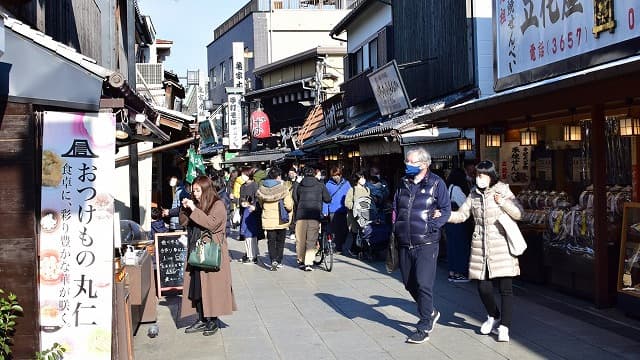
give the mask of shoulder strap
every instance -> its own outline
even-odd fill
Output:
[[[339,185],[337,189],[329,196],[332,198],[334,198],[332,197],[338,193],[338,192],[346,182],[344,179]]]

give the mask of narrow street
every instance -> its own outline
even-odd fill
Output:
[[[232,265],[234,290],[239,309],[234,315],[222,318],[222,329],[210,338],[198,334],[185,334],[184,330],[194,319],[175,320],[179,310],[179,296],[166,296],[159,300],[158,313],[159,334],[155,339],[147,336],[148,324],[142,324],[134,338],[135,358],[139,360],[178,359],[399,359],[638,359],[640,352],[640,330],[640,323],[623,317],[618,322],[613,310],[595,310],[589,304],[573,298],[556,299],[559,294],[537,292],[534,286],[517,286],[510,343],[498,343],[495,335],[484,336],[479,333],[479,325],[486,318],[473,283],[452,284],[447,281],[446,264],[440,263],[436,282],[435,303],[442,314],[428,342],[420,345],[411,345],[404,342],[416,321],[414,305],[399,279],[399,272],[387,276],[383,262],[367,262],[338,256],[332,273],[317,268],[309,273],[295,268],[295,244],[288,239],[285,250],[285,267],[274,273],[261,266],[243,264],[234,260]],[[242,257],[244,247],[241,242],[230,240],[230,250],[234,259]],[[266,254],[266,243],[260,241],[261,252]]]

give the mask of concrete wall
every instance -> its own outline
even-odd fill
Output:
[[[349,12],[346,10],[279,10],[267,15],[271,37],[270,41],[271,47],[269,62],[274,62],[317,46],[333,47],[344,46],[344,43],[333,39],[328,35],[329,31]]]
[[[254,31],[260,29],[255,29],[254,24],[255,13],[244,19],[227,32],[207,46],[207,73],[211,81],[211,68],[217,67],[219,73],[220,63],[225,62],[225,67],[230,66],[229,59],[232,55],[232,43],[242,41],[249,50],[254,52],[254,58],[256,55],[254,44]],[[233,86],[230,80],[221,83],[219,75],[215,86],[210,81],[210,97],[214,102],[214,104],[220,104],[226,101],[227,97],[225,91],[225,87]],[[246,78],[250,78],[253,83],[256,83],[253,77],[254,61],[250,59],[246,70]]]
[[[354,52],[366,42],[381,29],[392,22],[392,7],[378,2],[372,5],[359,16],[349,27],[349,32],[341,34],[337,37],[344,38],[348,35],[348,52],[350,53]]]
[[[488,96],[494,93],[493,58],[493,41],[492,18],[492,0],[474,0],[473,6],[475,42],[476,76],[477,82],[480,89],[481,97]]]

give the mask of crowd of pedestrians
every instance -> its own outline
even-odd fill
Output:
[[[171,177],[172,201],[171,208],[166,210],[152,209],[152,231],[158,232],[170,230],[163,226],[167,218],[171,230],[186,229],[188,234],[188,254],[205,230],[212,235],[208,241],[217,241],[223,248],[223,265],[218,272],[205,271],[186,265],[183,298],[183,316],[196,312],[198,320],[186,329],[186,333],[201,332],[208,336],[218,331],[217,316],[230,314],[236,308],[231,285],[231,275],[226,240],[231,227],[237,228],[237,241],[244,241],[245,251],[240,262],[261,265],[274,272],[283,267],[283,253],[287,236],[295,240],[296,263],[301,270],[312,272],[318,249],[318,235],[322,227],[333,235],[337,253],[350,257],[360,257],[374,249],[379,237],[385,251],[392,231],[395,238],[401,276],[404,286],[416,303],[418,322],[406,342],[419,344],[427,340],[440,316],[434,305],[434,286],[441,239],[446,238],[448,277],[450,282],[466,282],[476,279],[479,296],[487,312],[487,319],[479,329],[482,334],[497,332],[499,341],[509,341],[512,307],[512,279],[519,274],[518,258],[509,252],[505,232],[496,219],[504,213],[516,221],[522,217],[522,208],[508,186],[500,181],[492,161],[483,161],[477,164],[467,163],[464,168],[452,168],[445,181],[431,170],[431,157],[423,147],[406,152],[404,175],[392,190],[377,167],[353,173],[347,178],[340,167],[331,167],[326,180],[324,171],[310,166],[292,167],[285,173],[277,167],[247,167],[196,178],[190,195],[178,176]],[[268,261],[261,261],[259,245],[266,238]],[[498,284],[501,300],[499,308],[493,296],[493,282]]]

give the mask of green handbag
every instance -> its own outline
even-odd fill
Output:
[[[208,230],[203,230],[200,239],[197,240],[194,248],[189,255],[188,262],[189,265],[200,268],[204,270],[214,271],[215,272],[220,270],[221,260],[221,245],[214,241],[210,231]],[[205,243],[204,238],[208,236],[211,240]]]

